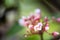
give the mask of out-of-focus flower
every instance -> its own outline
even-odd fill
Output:
[[[51,34],[55,37],[60,34],[58,32],[54,32]]]
[[[29,29],[29,31],[27,30],[27,32],[28,34],[25,35],[25,37],[27,37],[27,35],[30,35],[31,34],[32,36],[33,34],[38,34],[40,35],[43,34],[44,32],[47,32],[48,34],[51,35],[51,33],[47,32],[49,30],[49,20],[48,17],[46,15],[43,20],[41,19],[41,12],[40,12],[40,9],[37,9],[35,10],[35,14],[32,13],[31,15],[28,16],[28,17],[24,17],[23,15],[22,19],[19,19],[19,24],[23,25],[23,26],[27,26],[27,29]],[[59,35],[59,33],[58,32],[54,32],[52,33],[53,36]],[[60,21],[60,18],[57,19],[57,21]],[[53,19],[55,19],[54,16]],[[29,34],[29,33],[31,33]]]
[[[24,26],[24,22],[25,23],[23,19],[19,19],[18,21],[20,26],[21,25]]]
[[[45,25],[45,31],[49,30],[49,24],[48,21]]]
[[[35,9],[35,13],[37,14],[40,14],[41,12],[41,10],[39,9]]]
[[[44,21],[47,22],[48,21],[48,17],[46,16],[45,15]]]
[[[52,20],[57,22],[60,23],[60,18],[58,18],[52,17]]]
[[[30,30],[33,30],[34,28],[34,26],[30,24],[29,27]]]
[[[36,9],[35,12],[35,14],[32,13],[30,16],[26,17],[23,16],[21,21],[20,19],[19,22],[21,25],[28,26],[26,27],[30,29],[30,31],[33,30],[36,32],[37,31],[41,31],[42,30],[47,31],[49,29],[48,25],[49,26],[47,23],[48,19],[48,17],[45,17],[44,19],[44,23],[45,23],[44,25],[41,21],[40,23],[41,15],[40,9]],[[45,24],[45,30],[43,28]]]

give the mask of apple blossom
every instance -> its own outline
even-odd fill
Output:
[[[23,26],[27,26],[27,29],[29,29],[29,31],[27,30],[28,32],[27,32],[28,34],[25,35],[25,37],[27,37],[27,35],[30,35],[30,34],[33,35],[33,34],[38,34],[41,35],[41,40],[43,39],[43,34],[45,32],[48,33],[50,36],[51,34],[55,37],[56,35],[59,35],[59,33],[58,32],[53,32],[53,33],[46,32],[49,30],[49,20],[47,16],[45,16],[41,23],[41,19],[42,17],[41,17],[41,12],[40,12],[40,9],[37,9],[35,10],[35,14],[31,14],[31,15],[29,15],[28,17],[25,17],[23,16],[22,19],[19,19],[19,24],[23,25]],[[57,19],[57,21],[59,21],[60,22],[60,18]],[[56,19],[53,17],[53,19]],[[31,33],[29,34],[29,33]]]
[[[38,23],[38,24],[34,26],[34,30],[37,31],[41,30],[42,28],[42,23]]]

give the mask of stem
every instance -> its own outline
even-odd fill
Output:
[[[41,40],[44,40],[43,35],[43,31],[40,31],[39,33]]]
[[[41,35],[40,34],[41,40],[43,40],[43,33]]]

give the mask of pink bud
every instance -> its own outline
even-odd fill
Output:
[[[27,18],[23,16],[22,15],[22,19],[25,21],[27,21]]]
[[[31,14],[30,17],[32,19],[34,19],[35,15],[33,14]]]
[[[37,15],[34,19],[36,22],[36,20],[40,20],[40,16]]]
[[[31,20],[31,18],[32,17],[28,16],[28,20]]]
[[[60,22],[60,18],[57,18],[56,21],[59,22]]]
[[[27,26],[31,23],[28,21],[27,21],[23,24],[26,26]]]
[[[49,30],[49,26],[46,26],[45,29],[45,31]]]
[[[60,34],[58,32],[54,32],[51,34],[55,37]]]
[[[48,21],[48,17],[45,16],[44,21],[47,22]]]

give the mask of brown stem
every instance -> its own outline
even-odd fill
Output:
[[[40,34],[41,40],[43,40],[43,33],[41,35]]]
[[[41,40],[45,40],[43,38],[43,31],[40,31],[39,33]]]

